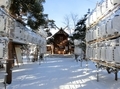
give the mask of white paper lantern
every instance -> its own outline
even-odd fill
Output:
[[[101,26],[102,30],[101,28],[101,35],[102,37],[106,36],[107,32],[106,34],[106,23],[104,21],[103,24]]]
[[[76,40],[75,38],[74,43],[74,45],[79,45],[81,42],[81,40]]]
[[[113,20],[109,19],[106,24],[107,26],[107,30],[106,28],[107,32],[108,35],[113,35],[114,31],[113,33],[112,26],[112,21]]]
[[[21,30],[20,27],[15,27],[14,34],[14,39],[20,39],[21,34]]]
[[[93,23],[93,15],[92,13],[89,17],[89,24],[92,25]]]
[[[114,4],[112,5],[120,4],[120,0],[112,0],[110,1]]]
[[[101,58],[101,47],[98,47],[97,50],[97,60],[100,60]]]
[[[106,14],[105,13],[107,9],[106,6],[106,2],[104,0],[101,6],[101,10],[102,14]]]
[[[28,37],[27,40],[28,38],[28,43],[32,43],[32,37],[33,39],[32,32],[30,31],[28,31],[29,35],[28,33]]]
[[[5,18],[2,16],[0,16],[0,31],[3,32],[5,31]]]
[[[96,9],[95,9],[92,14],[91,19],[92,17],[92,24],[96,22],[97,21],[97,17],[96,13],[97,15]]]
[[[86,24],[86,28],[90,27],[89,26],[89,19],[87,17]]]
[[[116,15],[118,16],[115,16],[112,20],[112,24],[113,22],[112,27],[114,33],[119,33],[120,31],[120,26],[119,22],[120,20],[120,16]]]
[[[89,36],[88,31],[86,31],[85,39],[87,43],[88,41],[88,34]]]
[[[101,4],[98,4],[96,8],[96,15],[97,19],[101,18],[102,14],[102,11]]]
[[[93,30],[91,28],[90,33],[90,41],[93,40]]]
[[[0,43],[0,58],[3,58],[3,53],[4,55],[3,51],[4,47],[2,43]]]
[[[86,59],[89,59],[89,55],[90,51],[89,53],[90,49],[87,44],[86,49]]]
[[[114,61],[118,63],[120,63],[120,46],[116,46],[114,50]]]
[[[28,33],[29,35],[28,30],[25,26],[24,33],[24,41],[26,41],[27,43]]]
[[[74,50],[74,54],[79,55],[81,55],[82,51],[82,49],[77,46],[75,46]]]
[[[104,61],[105,61],[106,57],[106,48],[105,47],[101,47],[101,60]]]
[[[6,7],[8,5],[8,1],[10,0],[0,0],[0,6],[4,5]]]
[[[112,10],[114,6],[114,5],[111,0],[106,0],[107,5],[107,9],[110,10]]]
[[[97,60],[97,48],[93,48],[93,58],[91,59]]]
[[[91,46],[89,53],[89,57],[92,61],[94,54],[93,50],[94,52],[94,50]]]
[[[113,62],[113,53],[114,47],[106,47],[106,60],[104,61],[109,62]]]

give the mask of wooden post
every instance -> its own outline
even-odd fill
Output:
[[[12,41],[9,41],[8,46],[8,58],[6,67],[6,71],[7,75],[6,78],[6,82],[7,84],[11,84],[12,80],[12,69],[11,71],[12,66],[13,52],[13,45]]]
[[[40,46],[36,45],[36,61],[38,61],[38,57],[39,47]]]
[[[97,82],[99,82],[99,69],[97,65]]]
[[[118,72],[116,68],[115,73],[115,79],[117,82],[118,78],[118,73],[117,75]]]

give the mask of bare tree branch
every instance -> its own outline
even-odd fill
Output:
[[[76,14],[71,13],[71,18],[73,22],[73,28],[74,30],[78,21],[78,15]]]
[[[63,23],[67,26],[69,27],[70,25],[70,18],[67,14],[64,18],[64,22]]]
[[[75,29],[76,25],[78,21],[78,15],[76,14],[71,13],[70,15],[66,15],[64,18],[64,22],[63,23],[67,26],[70,33],[71,34],[72,33],[72,29]]]

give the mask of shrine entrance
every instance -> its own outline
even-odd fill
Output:
[[[53,53],[56,54],[66,54],[70,53],[70,47],[71,49],[68,39],[69,35],[61,28],[57,33],[53,35],[54,40],[53,47]]]

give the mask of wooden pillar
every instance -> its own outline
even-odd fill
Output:
[[[118,72],[116,68],[115,70],[115,79],[117,82],[118,78]]]
[[[51,46],[51,54],[54,54],[53,49],[53,43]]]
[[[8,58],[6,67],[6,71],[7,75],[6,78],[6,82],[7,84],[11,84],[12,80],[12,72],[11,68],[12,68],[13,54],[13,45],[12,41],[9,41],[8,46]]]
[[[70,43],[68,40],[68,54],[71,54]]]
[[[38,61],[38,56],[39,52],[38,54],[39,50],[39,46],[37,44],[36,47],[36,61]]]
[[[35,52],[34,53],[34,57],[33,62],[38,61],[38,46],[36,44]]]
[[[53,45],[53,54],[55,54],[55,42]]]

